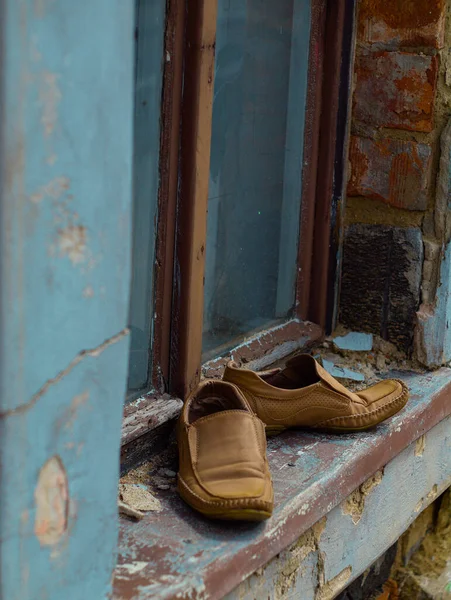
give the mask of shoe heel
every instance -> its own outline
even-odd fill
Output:
[[[286,427],[284,426],[270,425],[266,425],[265,429],[266,435],[267,437],[271,437],[279,435],[281,433],[286,430]]]

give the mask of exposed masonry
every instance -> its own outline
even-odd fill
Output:
[[[59,456],[53,456],[45,463],[40,472],[35,490],[35,500],[36,504],[35,523],[34,532],[42,546],[53,546],[59,541],[67,529],[69,505],[69,497],[67,473]]]
[[[296,578],[300,574],[302,565],[309,555],[317,553],[316,569],[316,583],[315,600],[332,600],[350,578],[352,573],[352,567],[348,566],[327,582],[325,578],[325,564],[326,554],[320,550],[321,537],[326,527],[327,517],[324,517],[305,533],[289,548],[280,555],[279,560],[283,557],[283,561],[278,570],[279,574],[274,586],[274,600],[283,600],[294,589]],[[253,573],[258,577],[265,577],[265,566]]]
[[[415,456],[420,457],[422,457],[424,453],[426,445],[426,437],[427,436],[423,435],[421,437],[417,439],[415,446]]]
[[[65,377],[79,364],[88,357],[96,357],[98,356],[109,347],[117,343],[129,334],[129,329],[125,327],[122,331],[106,340],[101,344],[95,348],[80,351],[67,367],[61,371],[54,377],[47,380],[44,384],[32,397],[29,401],[13,409],[1,412],[0,413],[0,418],[4,418],[19,414],[22,414],[32,408],[41,397],[45,395],[49,388],[58,383]]]
[[[337,593],[341,591],[350,578],[352,573],[352,568],[353,567],[349,566],[344,569],[337,575],[329,581],[324,583],[321,587],[318,588],[316,593],[315,600],[332,600],[336,597]]]
[[[424,262],[417,267],[422,270],[421,303],[416,306],[418,324],[414,347],[416,359],[431,368],[440,365],[447,357],[425,351],[424,347],[443,343],[443,339],[431,339],[432,321],[443,321],[441,314],[436,314],[436,297],[442,283],[440,270],[446,248],[451,238],[449,197],[451,156],[451,125],[449,121],[451,102],[451,61],[449,51],[451,43],[451,0],[418,0],[414,3],[403,0],[358,0],[358,34],[355,69],[348,197],[346,224],[364,223],[372,226],[421,227],[424,246]],[[414,326],[409,317],[408,327],[412,330]]]
[[[356,489],[344,502],[342,506],[342,512],[346,515],[350,515],[355,525],[358,524],[363,514],[365,506],[365,501],[367,497],[375,487],[376,487],[382,482],[383,474],[383,470],[380,470]]]

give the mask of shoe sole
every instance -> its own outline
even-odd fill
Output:
[[[263,521],[272,516],[272,513],[267,511],[254,509],[246,509],[242,508],[222,510],[216,506],[211,508],[205,507],[201,508],[193,504],[182,486],[178,483],[177,488],[178,492],[182,499],[193,509],[208,518],[222,520],[228,520],[247,521],[258,522]]]
[[[298,426],[294,427],[274,426],[267,426],[265,430],[267,437],[274,437],[290,429],[293,430],[304,430],[321,432],[326,433],[347,433],[363,431],[368,430],[376,426],[377,424],[370,425],[358,428],[345,427],[327,428],[322,428],[311,426]]]

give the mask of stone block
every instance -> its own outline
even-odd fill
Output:
[[[423,256],[423,246],[420,228],[404,228],[373,225],[354,224],[348,227],[345,233],[342,282],[340,304],[340,322],[350,329],[358,329],[379,334],[384,339],[407,351],[411,348],[416,312],[419,306]]]
[[[384,51],[358,56],[356,60],[356,84],[354,96],[354,119],[371,126],[429,132],[433,130],[433,107],[436,87],[438,63],[436,57],[403,52],[388,52]]]
[[[432,147],[428,144],[388,139],[376,140],[354,136],[350,140],[350,152],[351,174],[348,186],[348,194],[352,196],[364,196],[375,200],[379,200],[396,207],[411,210],[423,210],[427,209],[432,153]]]
[[[445,0],[361,0],[359,10],[358,34],[359,42],[382,45],[389,48],[408,47],[419,47],[440,48],[444,46]]]

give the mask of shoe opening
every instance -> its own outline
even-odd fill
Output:
[[[200,418],[223,411],[232,410],[248,410],[246,403],[234,386],[221,381],[213,381],[205,384],[201,388],[191,401],[188,416],[188,422],[192,423]]]

